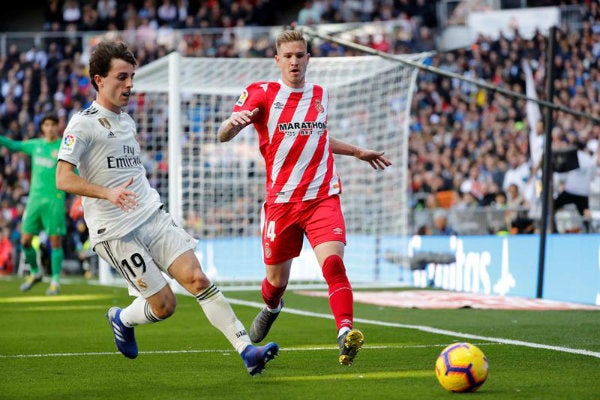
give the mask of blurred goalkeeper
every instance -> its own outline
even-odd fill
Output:
[[[249,85],[236,102],[230,117],[221,124],[218,134],[220,142],[230,141],[246,126],[253,124],[259,136],[260,150],[266,164],[266,195],[262,218],[262,242],[266,276],[262,283],[262,296],[266,306],[255,318],[250,329],[250,337],[256,344],[265,338],[283,306],[283,296],[289,280],[292,260],[300,254],[305,234],[313,249],[329,289],[329,301],[338,331],[339,364],[351,365],[364,340],[363,333],[353,327],[353,291],[347,276],[343,259],[346,236],[345,222],[340,205],[341,184],[334,162],[333,154],[350,155],[367,162],[376,170],[383,170],[392,163],[383,156],[383,152],[359,148],[328,136],[327,121],[329,100],[327,89],[305,81],[305,76],[310,56],[307,50],[307,42],[300,31],[289,30],[281,33],[276,40],[277,53],[274,60],[281,71],[281,79],[276,82],[256,82]]]
[[[97,97],[90,107],[73,116],[67,126],[58,156],[57,185],[60,189],[82,196],[84,217],[89,229],[91,245],[95,252],[113,267],[126,281],[131,295],[137,298],[126,308],[112,307],[106,312],[117,348],[124,356],[132,359],[138,356],[138,348],[134,334],[134,326],[159,322],[171,316],[175,312],[176,298],[164,275],[170,276],[195,297],[210,323],[222,332],[241,356],[249,373],[253,375],[263,372],[266,363],[278,355],[278,345],[273,342],[261,347],[253,345],[242,323],[238,320],[226,298],[204,273],[194,251],[197,241],[175,223],[163,208],[158,192],[150,186],[142,161],[140,146],[136,139],[136,124],[129,114],[122,111],[129,101],[132,91],[136,59],[124,43],[106,41],[98,44],[90,56],[89,71]]]
[[[50,256],[51,282],[46,291],[46,295],[58,295],[60,291],[60,279],[64,255],[62,238],[66,234],[65,205],[65,194],[63,190],[58,190],[55,183],[57,163],[56,159],[61,142],[58,117],[53,114],[45,114],[40,121],[40,129],[44,137],[21,141],[15,141],[0,135],[0,145],[14,152],[23,152],[31,157],[31,182],[28,201],[23,218],[21,230],[22,234],[21,239],[25,261],[29,265],[30,273],[20,287],[20,291],[28,291],[35,285],[42,281],[43,275],[38,264],[38,254],[32,244],[34,237],[43,231],[48,235],[51,249]]]

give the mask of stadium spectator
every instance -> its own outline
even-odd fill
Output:
[[[432,236],[433,235],[448,236],[457,235],[457,232],[449,225],[448,218],[448,212],[445,210],[439,210],[434,213],[433,220],[433,226],[430,230]]]
[[[10,227],[5,225],[0,228],[0,275],[8,275],[12,273],[13,269],[14,261],[13,257],[14,253],[13,247],[10,238]]]
[[[364,340],[363,334],[353,327],[353,296],[343,260],[345,241],[345,225],[340,204],[341,184],[333,162],[333,154],[353,156],[368,163],[375,169],[384,169],[391,164],[381,152],[353,146],[327,135],[328,90],[306,81],[305,77],[310,57],[306,41],[301,31],[287,30],[278,35],[276,42],[277,53],[275,59],[282,78],[276,82],[255,82],[248,85],[234,106],[232,115],[222,122],[217,135],[221,142],[231,141],[245,126],[253,124],[260,138],[260,151],[266,163],[267,179],[267,190],[264,208],[263,233],[263,251],[266,274],[262,284],[262,296],[266,306],[256,317],[250,328],[250,336],[253,342],[262,342],[283,307],[283,296],[287,286],[293,259],[299,255],[305,234],[310,242],[329,288],[329,301],[338,331],[339,364],[351,365]],[[276,164],[274,157],[276,153],[281,159]]]
[[[65,25],[65,29],[68,29],[70,25],[78,28],[81,21],[83,13],[79,3],[77,0],[65,0],[62,9],[62,20]]]
[[[162,0],[159,5],[156,12],[158,24],[162,26],[164,24],[172,28],[176,28],[178,21],[178,9],[176,4],[170,0]]]
[[[457,4],[448,20],[448,25],[465,25],[469,13],[475,11],[489,11],[492,9],[488,1],[484,0],[461,0]]]
[[[248,25],[253,26],[276,26],[276,17],[274,11],[273,12],[274,6],[271,0],[255,0],[253,10]]]
[[[110,24],[118,25],[117,19],[118,17],[118,5],[116,0],[98,0],[96,5],[96,9],[98,18],[98,29],[107,29]]]
[[[58,26],[62,26],[63,20],[60,0],[48,0],[45,7],[44,11],[44,15],[43,30],[48,31],[54,30]]]
[[[319,23],[321,19],[321,12],[319,4],[315,4],[314,0],[307,0],[301,9],[298,13],[297,20],[298,25],[315,25]]]
[[[505,215],[506,221],[511,233],[533,233],[534,229],[534,222],[532,218],[530,218],[528,211],[530,207],[529,203],[522,195],[519,188],[520,186],[515,183],[508,184],[507,193],[507,205]]]
[[[466,211],[469,210],[474,211],[479,208],[480,208],[481,204],[476,195],[472,192],[464,192],[459,194],[460,198],[452,208],[456,210]]]
[[[157,27],[158,25],[157,15],[157,11],[156,6],[154,0],[143,0],[142,5],[138,11],[138,17],[142,20],[146,20],[150,21],[151,25]]]
[[[527,161],[525,154],[515,147],[513,147],[512,151],[507,151],[506,156],[509,167],[505,172],[502,184],[502,190],[508,191],[510,185],[516,185],[520,193],[523,192],[531,174],[531,168]]]
[[[77,27],[77,31],[97,31],[99,28],[98,14],[96,9],[91,4],[85,3],[82,8],[82,13],[81,20]]]
[[[106,314],[113,332],[116,346],[123,355],[132,359],[137,357],[138,349],[134,333],[134,326],[159,322],[171,316],[175,312],[176,298],[165,276],[171,276],[196,299],[211,324],[222,333],[241,356],[249,373],[253,375],[263,372],[266,364],[278,354],[278,346],[275,342],[259,347],[253,346],[245,329],[224,296],[205,274],[194,252],[196,240],[176,224],[163,208],[158,192],[149,185],[141,159],[140,146],[135,135],[137,128],[132,118],[121,110],[129,103],[136,63],[134,55],[123,42],[101,41],[90,55],[89,73],[97,93],[93,106],[71,118],[65,132],[70,140],[64,141],[59,151],[56,178],[57,187],[75,195],[83,196],[84,217],[89,228],[91,246],[97,254],[121,274],[135,300],[125,308],[111,307]]]

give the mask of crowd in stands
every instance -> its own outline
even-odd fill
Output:
[[[19,141],[38,136],[40,119],[47,112],[57,113],[62,132],[71,115],[91,103],[94,94],[87,71],[82,36],[67,33],[108,31],[122,37],[133,47],[140,65],[144,65],[176,49],[187,56],[220,57],[269,57],[273,55],[272,37],[244,35],[234,29],[245,27],[265,27],[292,22],[278,20],[278,6],[274,0],[152,0],[121,2],[114,0],[81,1],[75,0],[49,0],[44,14],[44,40],[25,50],[12,43],[0,59],[0,133]],[[452,210],[469,210],[491,207],[512,209],[497,230],[531,232],[536,215],[529,212],[534,206],[539,165],[532,165],[530,144],[531,124],[526,114],[527,102],[487,91],[467,82],[431,73],[420,72],[413,104],[409,150],[410,190],[415,210]],[[433,2],[422,0],[307,0],[295,17],[300,24],[394,21],[393,29],[355,37],[355,41],[379,50],[397,54],[435,49],[436,10]],[[524,94],[526,89],[522,60],[529,60],[536,88],[543,89],[545,54],[548,39],[540,33],[531,38],[523,38],[517,31],[496,39],[481,37],[468,48],[434,54],[431,58],[431,66],[472,79],[479,79]],[[561,27],[558,33],[554,103],[600,117],[600,11],[596,0],[582,4],[583,23],[577,29]],[[18,249],[20,220],[27,197],[29,161],[26,156],[0,149],[0,245],[7,240]],[[555,115],[553,141],[576,146],[597,157],[600,127],[587,119],[560,112]],[[310,48],[312,56],[353,55],[359,53],[328,43]],[[81,227],[74,221],[67,246],[67,257],[74,257]],[[414,226],[427,233],[427,226]],[[0,272],[9,268],[0,264]],[[536,94],[543,98],[543,90]]]
[[[430,73],[420,74],[419,85],[414,101],[410,154],[411,188],[418,201],[417,207],[426,208],[479,209],[486,206],[497,207],[515,206],[526,209],[531,220],[539,219],[541,163],[540,138],[544,131],[542,122],[534,123],[529,119],[527,102],[487,91],[467,82]],[[532,71],[532,86],[536,88],[538,98],[544,98],[545,60],[548,38],[538,33],[531,39],[522,38],[517,30],[511,37],[502,36],[497,40],[481,37],[469,48],[435,55],[431,64],[441,69],[474,79],[480,79],[522,94],[526,93],[525,60]],[[558,30],[553,100],[555,104],[590,114],[596,118],[600,116],[599,56],[600,16],[597,2],[592,2],[587,10],[580,31],[562,27]],[[554,127],[552,131],[552,149],[575,147],[598,161],[598,141],[600,137],[600,127],[590,119],[558,111],[554,116]],[[533,232],[532,222],[523,226],[523,217],[513,224],[508,223],[500,228],[519,232]],[[561,190],[563,176],[556,174],[555,191]],[[585,184],[591,189],[594,173]],[[498,196],[506,198],[505,204],[498,204]],[[587,212],[582,218],[591,218]]]

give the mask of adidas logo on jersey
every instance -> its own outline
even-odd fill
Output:
[[[111,130],[112,127],[108,119],[104,117],[100,117],[102,118],[98,118],[98,122],[106,129],[109,130],[108,136],[106,137],[111,138],[115,138],[116,136]]]
[[[96,107],[92,106],[91,106],[86,109],[79,112],[79,114],[84,115],[93,115],[98,113],[99,111]]]

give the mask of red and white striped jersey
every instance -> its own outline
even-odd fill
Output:
[[[259,147],[266,164],[266,203],[281,203],[303,201],[331,196],[341,192],[341,183],[335,167],[327,132],[328,91],[320,86],[307,83],[302,89],[291,88],[279,82],[256,82],[248,86],[236,102],[233,111],[260,109],[259,114],[254,119],[253,124],[259,136]]]

